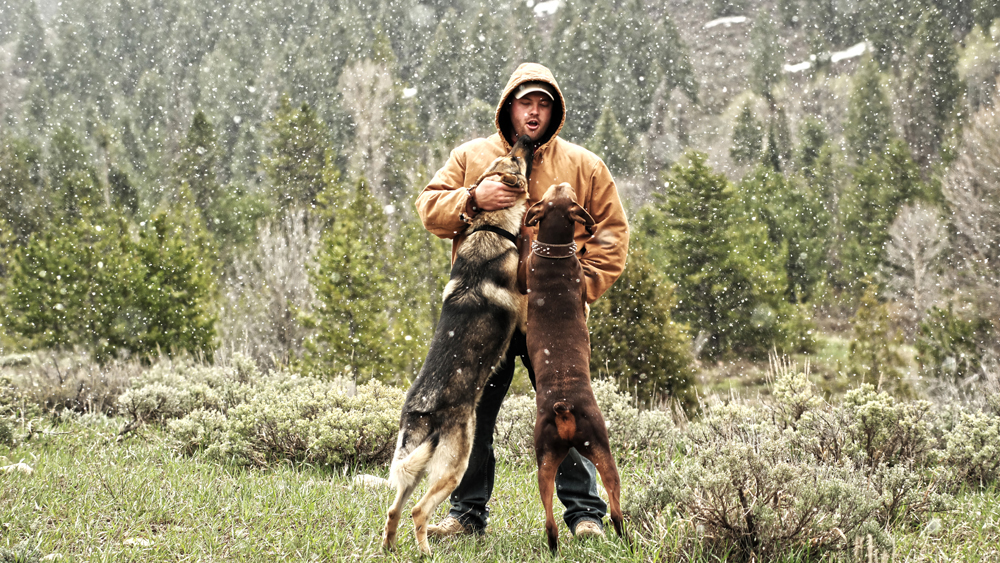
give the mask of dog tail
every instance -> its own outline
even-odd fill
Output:
[[[558,402],[553,405],[553,409],[556,415],[555,421],[559,437],[565,441],[570,441],[576,433],[576,424],[575,417],[572,412],[574,407],[570,404],[565,402]]]
[[[439,437],[439,433],[434,433],[422,442],[418,446],[403,457],[399,454],[392,462],[389,479],[390,484],[398,488],[408,488],[419,480],[437,448]]]

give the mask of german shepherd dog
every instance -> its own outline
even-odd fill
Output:
[[[398,491],[387,515],[382,545],[385,550],[394,548],[402,509],[424,475],[428,476],[428,490],[412,509],[417,545],[421,552],[431,554],[427,538],[427,523],[437,507],[459,484],[467,468],[475,426],[475,409],[487,381],[506,352],[516,326],[525,326],[526,299],[517,288],[519,254],[516,235],[527,207],[527,180],[530,173],[532,151],[530,137],[521,136],[508,155],[497,158],[475,184],[491,176],[510,186],[520,187],[522,193],[510,208],[480,213],[472,219],[472,232],[458,250],[449,281],[444,290],[442,312],[424,364],[406,396],[402,409],[399,435],[388,480]]]

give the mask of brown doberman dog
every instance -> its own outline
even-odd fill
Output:
[[[620,477],[610,449],[608,431],[592,390],[590,376],[590,342],[587,328],[583,270],[577,257],[574,236],[576,224],[582,223],[589,233],[593,234],[594,219],[576,202],[573,189],[566,182],[550,187],[539,202],[532,206],[525,215],[525,225],[538,225],[537,239],[533,242],[527,270],[528,307],[526,340],[530,360],[535,372],[537,414],[534,435],[540,497],[546,513],[546,533],[550,550],[554,553],[558,550],[558,530],[553,514],[553,495],[557,469],[572,447],[596,465],[608,495],[610,517],[618,535],[623,536],[623,519],[620,504]]]

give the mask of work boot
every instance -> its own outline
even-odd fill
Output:
[[[591,537],[604,538],[605,534],[602,528],[598,523],[591,520],[581,520],[575,527],[573,531],[575,537],[582,539],[591,538]]]
[[[437,524],[428,525],[427,530],[428,536],[441,538],[459,535],[468,535],[474,533],[471,528],[463,524],[455,517],[449,516]]]

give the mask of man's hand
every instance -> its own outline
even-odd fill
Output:
[[[522,192],[503,183],[490,179],[485,179],[474,189],[476,204],[479,209],[486,211],[493,211],[510,207]]]

